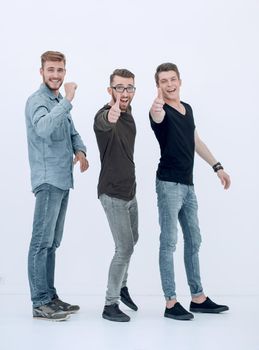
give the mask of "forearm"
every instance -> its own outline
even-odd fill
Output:
[[[161,123],[163,120],[165,115],[165,111],[163,110],[160,112],[154,112],[151,107],[150,112],[150,116],[155,123]]]
[[[199,140],[199,141],[195,143],[195,150],[200,157],[204,160],[211,166],[215,165],[217,162],[216,158],[213,155],[206,145],[206,144]]]
[[[214,171],[216,172],[218,177],[220,178],[221,182],[224,187],[224,189],[228,189],[230,187],[230,183],[231,183],[229,175],[224,171],[222,166],[220,162],[217,161],[204,142],[202,142],[198,135],[196,129],[195,131],[195,150],[203,160],[204,160],[211,166],[212,166]]]
[[[96,130],[103,131],[107,131],[111,130],[114,125],[114,123],[110,123],[108,119],[109,108],[98,113],[97,114],[95,118],[94,126]]]

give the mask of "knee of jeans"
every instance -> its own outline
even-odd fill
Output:
[[[201,238],[200,238],[196,239],[196,240],[193,245],[193,249],[196,251],[199,251],[199,249],[201,245]]]
[[[48,249],[52,247],[54,242],[52,241],[54,240],[49,240],[51,239],[43,241],[42,240],[41,246],[40,244],[41,248],[48,248]]]
[[[162,251],[166,251],[175,252],[176,248],[177,240],[172,240],[168,241],[160,240],[160,250]]]
[[[127,261],[128,262],[130,258],[133,253],[134,250],[133,245],[132,246],[125,249],[126,248],[122,249],[117,249],[116,254],[118,259],[120,259],[124,261]]]
[[[60,241],[56,241],[56,239],[53,243],[53,245],[56,249],[57,248],[59,247],[61,242]]]
[[[191,253],[195,253],[199,251],[201,244],[201,238],[199,237],[198,239],[198,237],[194,240],[185,240],[185,243],[184,243],[187,248],[189,247],[189,249],[193,252]]]

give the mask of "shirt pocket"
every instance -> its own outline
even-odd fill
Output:
[[[59,141],[63,141],[65,137],[64,127],[62,126],[60,127],[53,131],[53,132],[50,136],[51,140],[55,142]]]

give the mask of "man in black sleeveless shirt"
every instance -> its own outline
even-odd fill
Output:
[[[193,173],[194,151],[211,166],[216,173],[225,189],[230,187],[230,177],[199,137],[196,130],[191,106],[180,100],[180,89],[181,83],[179,71],[176,65],[171,63],[162,63],[156,70],[155,78],[158,91],[158,96],[154,101],[150,110],[150,118],[151,126],[160,145],[161,156],[157,171],[156,188],[158,202],[159,220],[161,229],[159,261],[162,286],[166,301],[165,317],[180,320],[189,320],[193,318],[193,314],[189,312],[177,301],[175,283],[173,254],[176,248],[177,238],[177,223],[179,219],[184,239],[184,259],[187,278],[192,298],[189,311],[205,313],[217,313],[228,310],[228,306],[216,304],[204,294],[200,276],[198,253],[201,241],[197,212],[198,206],[193,184]]]
[[[115,245],[115,253],[110,266],[108,280],[108,285],[106,295],[105,305],[102,316],[107,320],[119,322],[127,322],[131,318],[118,308],[119,299],[129,307],[136,311],[137,307],[130,297],[127,286],[128,269],[131,256],[138,238],[138,210],[136,197],[135,195],[136,191],[135,168],[133,156],[136,131],[135,123],[131,113],[131,108],[130,104],[134,96],[135,91],[134,80],[134,74],[125,69],[116,69],[110,77],[110,85],[107,92],[111,95],[111,101],[98,111],[95,117],[94,125],[94,129],[100,153],[101,167],[98,186],[98,196],[106,214],[113,237]]]

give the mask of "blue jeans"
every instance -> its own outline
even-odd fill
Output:
[[[105,304],[110,305],[118,302],[120,295],[120,291],[122,287],[126,286],[127,282],[129,264],[131,256],[134,250],[134,247],[138,239],[138,211],[137,202],[135,196],[132,200],[127,201],[108,196],[106,194],[102,194],[99,198],[106,214],[113,237],[115,245],[115,253],[111,262],[109,270],[108,281]]]
[[[62,190],[51,185],[47,184],[41,184],[34,192],[36,199],[33,224],[33,229],[28,258],[28,272],[31,295],[31,299],[33,303],[33,307],[37,307],[45,304],[51,301],[56,292],[54,285],[55,255],[56,248],[60,245],[63,233],[64,224],[69,195],[69,190]]]
[[[203,294],[203,290],[201,282],[199,264],[199,258],[198,253],[201,242],[201,238],[197,214],[198,206],[196,196],[194,191],[194,187],[173,182],[161,181],[156,178],[156,189],[158,202],[159,220],[161,230],[160,239],[160,244],[159,261],[162,286],[166,300],[175,299],[176,295],[173,252],[176,250],[177,236],[177,222],[179,221],[182,229],[184,241],[184,260],[186,273],[191,295],[196,296]]]

